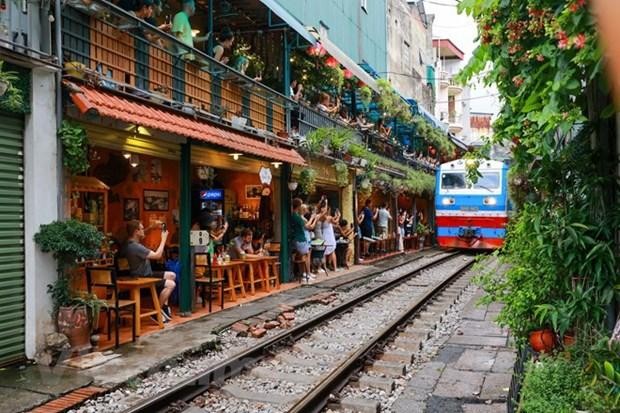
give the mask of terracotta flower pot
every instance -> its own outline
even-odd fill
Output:
[[[90,336],[91,330],[86,307],[82,306],[78,307],[60,307],[58,314],[57,322],[58,332],[67,336],[72,347],[72,351],[83,351],[91,349]]]
[[[573,331],[569,331],[565,333],[562,339],[563,344],[565,347],[574,345],[575,341],[575,334]]]
[[[554,332],[550,329],[545,329],[541,330],[536,330],[529,333],[529,342],[534,351],[539,352],[550,352],[554,348],[556,343],[555,338]]]

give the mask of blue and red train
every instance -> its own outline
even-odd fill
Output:
[[[478,170],[481,175],[475,184],[467,179],[466,160],[461,159],[442,164],[437,172],[435,200],[436,216],[436,232],[438,245],[443,248],[474,249],[496,249],[503,245],[511,205],[508,196],[507,177],[508,165],[503,162],[490,160],[481,161]]]

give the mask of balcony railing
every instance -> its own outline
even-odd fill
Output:
[[[317,129],[322,128],[350,128],[350,126],[342,122],[308,106],[303,103],[299,103],[298,109],[299,113],[299,134],[305,136]],[[359,138],[361,142],[361,134],[355,129],[351,128]]]
[[[87,6],[77,0],[72,0],[63,11],[63,51],[65,62],[78,62],[108,78],[111,82],[104,82],[109,87],[127,87],[140,97],[150,99],[158,103],[172,101],[180,110],[187,107],[211,114],[216,121],[228,122],[234,116],[240,116],[248,119],[246,126],[275,133],[288,130],[288,113],[294,102],[284,96],[223,64],[219,63],[202,51],[190,47],[171,36],[104,0],[95,0]]]

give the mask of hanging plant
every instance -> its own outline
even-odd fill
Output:
[[[363,106],[367,111],[372,100],[372,91],[369,86],[364,86],[359,89],[360,99]]]
[[[301,171],[299,177],[299,185],[301,189],[302,193],[306,194],[306,195],[314,193],[316,190],[316,177],[317,173],[315,169],[310,168],[306,168]]]
[[[19,79],[17,72],[11,71],[2,71],[4,61],[0,60],[0,96],[2,96],[3,104],[4,107],[9,110],[18,112],[23,110],[23,96],[22,91],[14,86]]]
[[[84,128],[78,125],[73,124],[67,121],[63,121],[61,128],[57,131],[58,136],[62,143],[63,149],[63,164],[69,170],[72,175],[77,175],[85,172],[89,169],[88,152],[88,141],[86,132]]]
[[[334,168],[336,172],[336,178],[337,182],[340,187],[345,187],[349,185],[349,172],[348,167],[345,163],[341,161],[338,161],[334,164]]]

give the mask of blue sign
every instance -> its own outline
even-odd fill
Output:
[[[213,201],[220,201],[224,200],[224,190],[222,189],[209,189],[211,190],[206,190],[200,191],[200,199],[206,201],[210,200]]]

